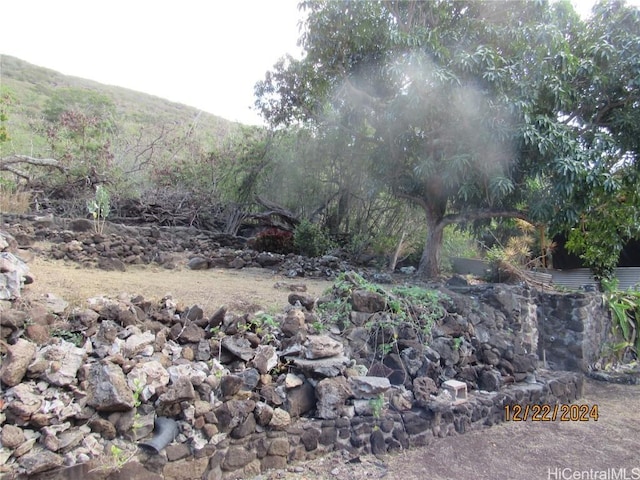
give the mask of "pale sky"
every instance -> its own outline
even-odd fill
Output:
[[[253,105],[253,87],[283,54],[289,53],[298,57],[301,50],[297,47],[299,14],[296,0],[184,0],[178,1],[116,0],[11,0],[2,2],[0,26],[0,53],[17,57],[27,62],[66,74],[140,91],[192,106],[228,119],[254,124],[261,123],[260,117],[249,108]]]
[[[10,0],[2,2],[0,26],[0,54],[12,55],[30,63],[71,75],[147,93],[198,108],[230,120],[251,124],[263,123],[257,113],[251,110],[254,101],[253,87],[283,54],[289,53],[298,57],[301,50],[297,47],[299,14],[296,0],[185,0],[179,1],[117,0]],[[571,0],[581,15],[588,15],[594,0]],[[633,5],[640,5],[640,0],[630,0]]]

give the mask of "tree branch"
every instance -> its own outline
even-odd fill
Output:
[[[10,170],[5,166],[25,163],[30,165],[41,166],[46,166],[56,168],[63,172],[65,171],[65,169],[58,160],[45,158],[45,159],[36,158],[25,155],[15,155],[11,155],[11,156],[0,159],[0,170]]]
[[[528,220],[527,215],[523,212],[516,210],[474,210],[476,211],[461,212],[461,213],[445,215],[440,224],[443,228],[448,225],[471,221],[473,220],[497,218],[518,218],[524,220]]]
[[[28,182],[32,179],[28,172],[17,166],[19,165],[26,164],[36,166],[50,167],[55,168],[63,172],[67,171],[59,162],[58,160],[46,158],[44,159],[36,158],[25,155],[16,155],[0,158],[0,171],[6,171],[24,179]]]
[[[349,77],[345,78],[344,88],[349,95],[350,100],[353,104],[353,101],[361,105],[367,105],[375,111],[380,109],[384,106],[382,101],[363,90],[353,85]]]
[[[7,166],[2,165],[4,166],[0,166],[0,171],[7,171],[11,173],[28,181],[30,180],[30,177],[24,172],[15,167],[7,165]]]
[[[603,119],[610,113],[616,109],[627,106],[628,104],[632,104],[638,100],[638,96],[631,95],[620,100],[606,104],[597,112],[595,118],[588,123],[590,124],[586,126],[580,131],[583,133],[594,126],[598,127],[608,125],[608,122],[603,122]]]

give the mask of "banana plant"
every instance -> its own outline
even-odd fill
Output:
[[[618,289],[618,282],[615,278],[614,280],[602,280],[604,292],[605,300],[612,314],[612,328],[613,334],[621,340],[613,345],[613,351],[617,353],[619,357],[630,350],[637,358],[640,351],[640,290],[637,289],[624,291]]]

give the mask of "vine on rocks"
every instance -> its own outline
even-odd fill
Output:
[[[318,307],[322,320],[327,323],[336,324],[344,328],[349,324],[350,315],[353,310],[353,293],[359,290],[376,294],[384,305],[384,308],[371,316],[364,326],[369,332],[371,341],[375,345],[378,355],[383,358],[393,352],[399,353],[398,345],[399,331],[409,328],[423,345],[428,345],[431,338],[431,331],[436,322],[445,317],[447,312],[441,303],[449,298],[441,292],[414,285],[401,285],[392,288],[388,291],[380,286],[370,282],[356,272],[345,272],[338,275],[333,285],[326,293],[332,296],[330,300],[320,303]]]

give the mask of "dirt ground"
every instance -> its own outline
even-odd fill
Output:
[[[292,466],[286,471],[269,472],[253,479],[318,480],[326,479],[345,480],[360,480],[377,478],[411,480],[517,480],[619,479],[626,480],[640,479],[640,386],[617,385],[588,380],[585,384],[584,397],[576,403],[599,406],[599,421],[581,422],[509,422],[479,431],[436,440],[429,446],[386,455],[379,458],[370,455],[357,458],[338,454]]]
[[[231,310],[263,310],[276,313],[282,310],[291,291],[287,286],[294,285],[305,285],[307,294],[318,298],[332,283],[324,279],[286,278],[267,269],[247,268],[241,270],[215,269],[193,271],[185,267],[169,270],[156,266],[140,265],[128,266],[125,272],[83,268],[74,263],[47,259],[37,256],[27,264],[35,277],[35,282],[27,287],[27,295],[55,294],[74,305],[80,305],[88,298],[101,295],[116,296],[123,294],[127,296],[143,295],[147,300],[160,299],[169,294],[173,299],[187,306],[198,304],[208,315],[224,304]]]
[[[378,478],[412,480],[472,479],[479,480],[512,479],[540,480],[591,479],[607,479],[640,480],[640,387],[602,383],[589,380],[585,384],[584,397],[578,403],[598,406],[599,418],[597,422],[509,422],[484,430],[436,440],[429,446],[387,455],[380,458],[369,456],[355,457],[337,453],[311,461],[292,465],[286,470],[267,472],[254,479],[316,480],[327,479],[344,480]],[[285,288],[273,288],[278,282],[286,284],[306,284],[309,295],[320,296],[331,284],[325,280],[288,279],[262,269],[192,271],[185,268],[172,270],[146,266],[132,267],[125,272],[106,272],[95,269],[83,269],[74,264],[35,258],[28,264],[37,281],[28,287],[28,296],[52,292],[73,303],[81,304],[84,299],[97,295],[141,294],[150,299],[159,299],[168,294],[186,305],[198,304],[208,314],[222,305],[239,310],[245,307],[276,312],[286,305],[290,291]]]

